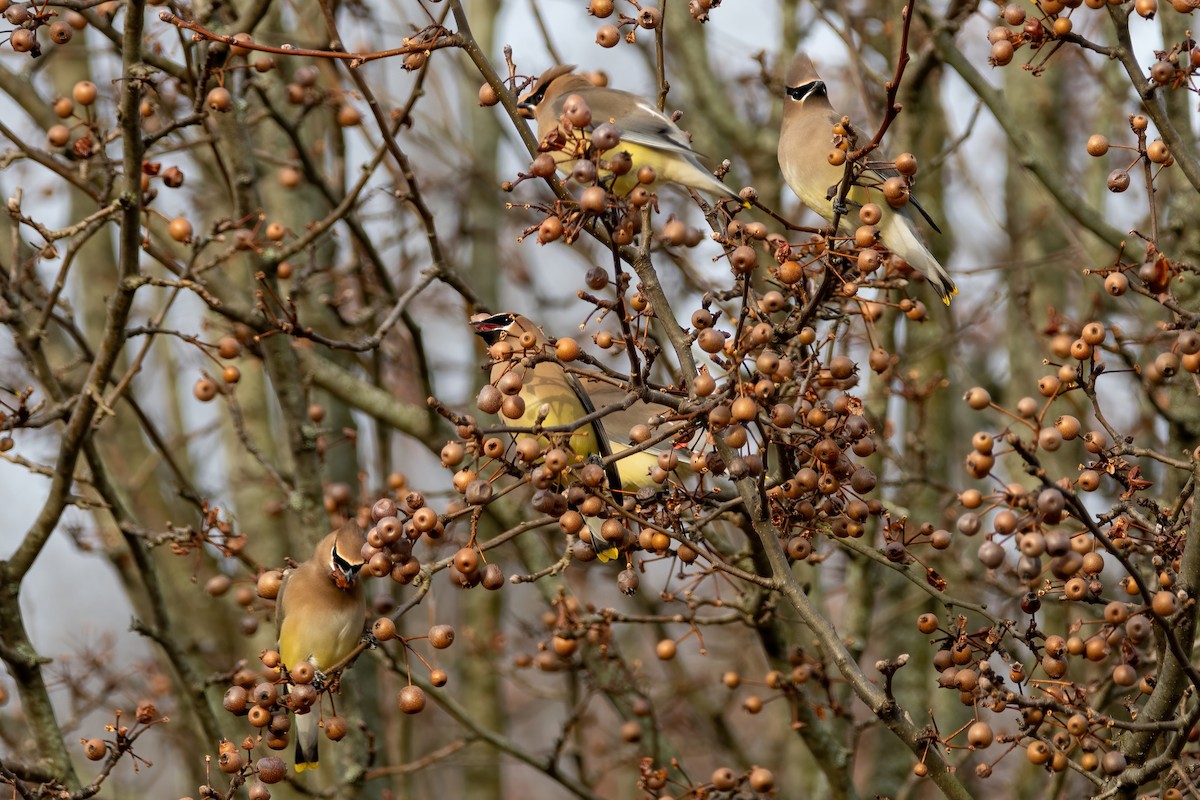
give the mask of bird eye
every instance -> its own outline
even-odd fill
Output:
[[[335,546],[331,551],[331,562],[334,567],[341,569],[344,571],[355,568],[338,553]]]
[[[507,336],[506,328],[514,324],[515,318],[511,313],[498,313],[479,319],[474,319],[471,324],[476,334],[482,338],[490,347]]]
[[[823,81],[818,80],[816,81],[810,81],[795,87],[787,87],[786,92],[791,99],[798,101],[802,101],[811,96],[825,94],[825,87]]]
[[[514,318],[512,314],[506,313],[499,313],[472,323],[476,328],[486,331],[496,330],[508,327],[513,324]]]

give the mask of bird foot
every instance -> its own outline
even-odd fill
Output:
[[[834,198],[832,205],[834,213],[840,216],[844,216],[848,214],[849,210],[846,204],[838,198]]]

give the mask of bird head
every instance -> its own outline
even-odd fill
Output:
[[[524,97],[518,105],[518,109],[522,117],[533,119],[536,115],[536,109],[546,98],[547,91],[556,78],[572,73],[575,69],[575,65],[557,65],[547,70],[538,78],[533,91]]]
[[[803,104],[807,99],[818,97],[827,98],[827,91],[825,83],[821,80],[810,57],[804,53],[798,53],[789,67],[785,76],[785,90],[790,100]]]
[[[521,315],[509,312],[502,312],[490,315],[475,315],[470,322],[474,331],[490,347],[500,341],[511,338],[516,346],[522,349],[539,349],[547,340],[542,330],[529,319]]]
[[[339,535],[334,538],[330,547],[329,574],[332,581],[340,590],[347,591],[353,589],[358,581],[359,573],[364,564],[361,552],[361,542],[356,535]],[[355,549],[356,540],[358,540],[358,545]]]
[[[512,313],[506,312],[492,314],[479,314],[472,317],[470,323],[475,334],[485,341],[489,347],[495,344],[507,335],[514,325],[515,317]]]

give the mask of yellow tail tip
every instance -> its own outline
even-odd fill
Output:
[[[603,551],[597,550],[596,553],[597,557],[600,561],[605,563],[617,558],[620,555],[616,547],[610,547]]]
[[[319,762],[297,762],[295,765],[295,772],[300,773],[309,770],[315,770],[319,767]]]

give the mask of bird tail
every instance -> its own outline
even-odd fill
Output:
[[[318,753],[319,735],[317,714],[311,712],[304,714],[296,714],[295,719],[295,735],[296,739],[295,758],[295,769],[298,773],[307,770],[314,770],[318,768]]]
[[[704,186],[699,187],[702,191],[706,191],[717,197],[727,197],[737,202],[742,208],[747,209],[752,207],[750,203],[742,198],[739,193],[735,189],[719,180],[701,167],[700,171],[704,173],[709,180],[705,182]]]
[[[737,190],[719,180],[693,155],[683,155],[673,161],[668,153],[665,158],[655,158],[661,177],[680,184],[691,187],[716,197],[725,197],[735,200],[744,208],[750,208],[751,204],[740,197]],[[633,162],[638,163],[636,153]]]
[[[610,544],[607,548],[602,549],[603,544],[607,542],[601,532],[602,520],[598,518],[587,518],[587,525],[591,540],[592,546],[596,553],[597,557],[600,561],[605,563],[617,558],[620,555],[618,549]]]
[[[913,225],[903,214],[896,214],[892,216],[893,222],[883,233],[883,241],[886,246],[905,260],[915,270],[925,276],[939,294],[944,304],[949,305],[952,297],[958,293],[957,287],[947,271],[930,252]]]

